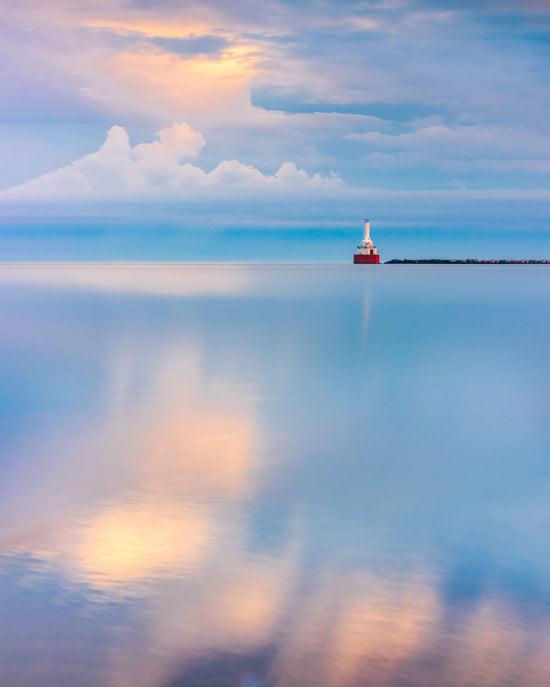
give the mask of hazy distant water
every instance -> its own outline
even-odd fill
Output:
[[[547,687],[550,683],[550,269],[545,266],[246,267],[242,266],[3,266],[0,276],[0,684],[10,687]]]

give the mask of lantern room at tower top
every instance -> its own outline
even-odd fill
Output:
[[[377,253],[377,248],[373,245],[373,241],[370,237],[370,223],[369,219],[364,219],[364,237],[357,249],[357,251],[354,257],[354,264],[379,264],[380,260],[380,256]]]

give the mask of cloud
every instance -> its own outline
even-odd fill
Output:
[[[166,51],[185,56],[196,55],[203,54],[218,55],[227,45],[227,40],[222,37],[208,34],[199,36],[190,36],[185,38],[155,37],[151,39],[151,42]]]
[[[487,169],[498,172],[505,172],[516,170],[542,172],[548,171],[548,158],[550,154],[550,144],[547,136],[531,130],[500,126],[448,126],[440,124],[425,126],[419,126],[415,131],[396,134],[390,134],[374,131],[358,134],[350,134],[348,138],[367,144],[373,150],[366,156],[367,160],[380,168],[384,167],[401,166],[410,167],[425,164],[432,164],[457,171],[472,169]],[[381,151],[396,151],[395,154]]]
[[[341,188],[344,182],[333,173],[323,176],[318,173],[311,175],[291,162],[284,162],[274,175],[266,175],[253,166],[233,160],[221,161],[210,173],[188,161],[197,157],[205,142],[201,134],[194,131],[183,121],[158,132],[156,141],[131,147],[127,131],[121,126],[111,126],[105,142],[97,152],[86,155],[71,164],[27,182],[0,192],[0,199],[54,201],[139,199],[166,197],[175,199],[187,196],[189,192],[230,189],[296,192],[302,190],[321,190]]]
[[[0,187],[12,186],[96,149],[107,127],[114,121],[145,138],[174,121],[184,121],[208,137],[209,146],[202,154],[201,169],[212,170],[220,160],[237,160],[256,170],[275,170],[290,159],[299,167],[324,172],[334,169],[352,185],[379,185],[384,170],[386,188],[411,187],[451,188],[454,173],[474,172],[462,180],[470,187],[495,185],[505,173],[520,186],[527,184],[521,173],[546,174],[547,166],[533,151],[511,164],[497,153],[470,147],[467,155],[460,155],[460,141],[441,141],[441,149],[427,138],[410,147],[403,137],[396,144],[419,155],[396,157],[388,141],[371,142],[369,151],[343,137],[376,128],[379,133],[407,135],[420,115],[438,114],[442,126],[460,132],[457,123],[477,126],[481,137],[497,128],[509,142],[529,131],[547,137],[548,53],[514,29],[504,21],[509,12],[499,11],[493,0],[444,3],[440,0],[406,0],[369,3],[272,0],[260,6],[247,0],[231,3],[214,0],[175,2],[100,1],[86,8],[72,0],[62,0],[47,7],[35,0],[27,0],[5,11],[0,57],[6,66],[0,84],[7,105],[0,117],[5,122],[4,149],[15,149],[14,122],[33,121],[33,134],[22,130],[12,163],[0,172]],[[165,174],[157,167],[164,183],[197,176],[196,168]],[[47,136],[37,134],[36,121],[52,121]],[[233,172],[251,182],[258,175],[232,165]],[[373,152],[388,154],[365,163],[365,155]],[[480,168],[493,174],[490,180],[476,173]],[[426,164],[439,171],[437,178],[425,169]],[[217,176],[226,176],[229,170],[225,164]],[[526,7],[544,7],[536,0]],[[379,115],[377,122],[362,115]],[[446,145],[457,151],[447,155]],[[490,25],[489,18],[502,18]]]
[[[46,8],[35,0],[28,0],[6,9],[0,44],[0,58],[6,67],[0,78],[6,106],[0,116],[5,126],[0,144],[11,162],[0,171],[0,189],[18,184],[97,149],[106,129],[114,121],[148,141],[158,129],[183,120],[207,137],[209,145],[201,154],[201,165],[177,170],[163,159],[162,164],[134,164],[117,188],[99,192],[99,180],[90,187],[88,173],[77,181],[72,169],[68,197],[127,197],[133,193],[175,193],[220,182],[266,186],[265,170],[272,174],[271,187],[283,183],[282,176],[298,171],[285,166],[279,175],[272,173],[290,160],[298,167],[328,175],[332,168],[352,186],[443,190],[462,182],[470,188],[496,187],[506,175],[506,187],[540,187],[547,179],[533,177],[547,173],[548,100],[548,54],[543,37],[528,37],[525,21],[542,20],[543,3],[535,0],[524,7],[521,32],[509,10],[519,5],[517,0],[503,2],[502,10],[491,0],[444,3],[440,0],[385,0],[381,2],[321,2],[273,0],[260,5],[244,0],[232,4],[218,0],[175,2],[101,0],[86,8],[72,0],[61,0]],[[417,119],[431,114],[439,116],[439,134],[424,123],[421,136]],[[361,137],[369,129],[373,130],[368,149],[347,136]],[[523,141],[530,151],[508,153],[514,141]],[[209,175],[221,160],[241,162],[222,165],[216,174]],[[40,132],[38,123],[50,122],[47,134]]]
[[[158,132],[158,140],[149,144],[139,144],[133,150],[136,158],[143,160],[157,156],[177,160],[196,157],[205,144],[205,140],[200,133],[192,131],[185,122],[176,123],[170,128],[165,128]],[[124,151],[129,147],[129,140],[125,131],[120,127],[115,126],[111,129],[107,140],[112,135],[120,138]]]

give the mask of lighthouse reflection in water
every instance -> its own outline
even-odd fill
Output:
[[[541,687],[550,684],[549,427],[550,272],[543,266],[381,267],[373,271],[350,267],[137,266],[52,266],[5,266],[0,277],[0,400],[2,413],[0,573],[0,664],[3,683],[10,687],[76,685],[80,687],[322,686],[462,687],[466,685]]]

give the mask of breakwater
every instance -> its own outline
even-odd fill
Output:
[[[550,259],[528,259],[520,260],[496,259],[490,260],[468,259],[408,259],[393,259],[385,262],[384,264],[550,264]]]

